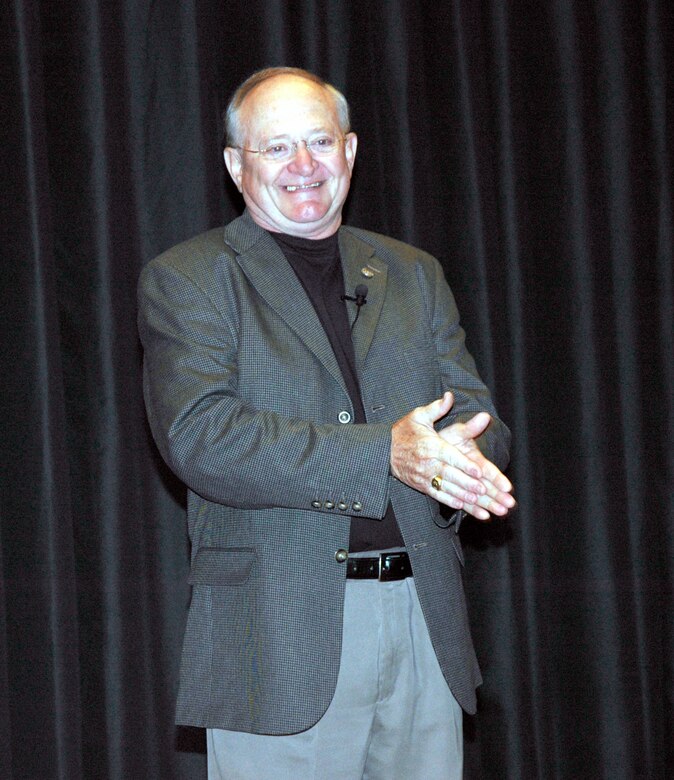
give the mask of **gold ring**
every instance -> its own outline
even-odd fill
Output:
[[[441,490],[442,482],[442,476],[438,474],[432,478],[431,482],[431,486],[436,490]]]

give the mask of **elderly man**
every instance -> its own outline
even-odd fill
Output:
[[[457,532],[464,513],[481,520],[504,515],[516,504],[504,474],[509,437],[465,348],[455,303],[437,261],[422,251],[375,233],[340,225],[357,149],[344,96],[313,74],[294,68],[275,68],[256,73],[240,86],[227,109],[225,163],[245,202],[246,212],[233,222],[175,247],[147,265],[140,282],[140,330],[145,349],[145,388],[149,420],[162,456],[188,487],[192,598],[185,637],[177,711],[178,723],[207,727],[209,777],[265,779],[390,778],[429,780],[462,776],[462,708],[472,713],[480,677],[470,637],[461,580],[462,552]]]

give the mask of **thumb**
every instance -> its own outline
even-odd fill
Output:
[[[433,401],[426,405],[418,408],[416,417],[419,422],[432,426],[434,422],[445,416],[451,408],[454,402],[454,398],[452,393],[448,391],[444,393],[442,397]]]
[[[464,435],[468,438],[474,439],[480,436],[487,428],[491,420],[491,418],[489,414],[485,412],[480,412],[464,424]]]

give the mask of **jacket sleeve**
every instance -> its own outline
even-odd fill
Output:
[[[237,393],[238,312],[241,302],[232,299],[225,311],[191,275],[161,257],[144,268],[139,284],[139,330],[144,349],[144,392],[150,426],[162,456],[174,472],[192,490],[208,500],[239,508],[258,509],[282,507],[344,514],[343,508],[325,508],[325,497],[331,497],[333,503],[346,502],[350,513],[357,504],[361,515],[373,518],[383,517],[389,500],[390,425],[319,424],[309,420],[286,417],[269,410],[254,408]],[[298,377],[297,393],[302,393],[302,377]]]
[[[473,358],[466,348],[464,331],[460,325],[458,311],[454,297],[445,279],[442,268],[436,259],[431,258],[432,269],[428,275],[433,279],[432,292],[427,289],[425,299],[432,302],[429,317],[431,331],[443,384],[443,391],[451,390],[455,398],[454,404],[448,415],[437,427],[441,428],[456,422],[465,422],[479,412],[486,411],[492,416],[492,422],[477,443],[484,455],[501,469],[505,468],[509,459],[510,431],[497,415],[489,392],[479,375]],[[423,276],[419,280],[421,285],[427,284]]]

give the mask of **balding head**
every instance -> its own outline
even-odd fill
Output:
[[[344,135],[350,131],[350,116],[348,104],[343,94],[333,86],[318,76],[303,69],[291,67],[272,67],[255,72],[240,85],[234,93],[223,115],[225,131],[225,146],[238,147],[243,146],[244,138],[244,131],[242,119],[242,108],[246,99],[258,86],[272,79],[284,76],[291,76],[307,80],[323,88],[331,96],[338,117],[340,129]]]

